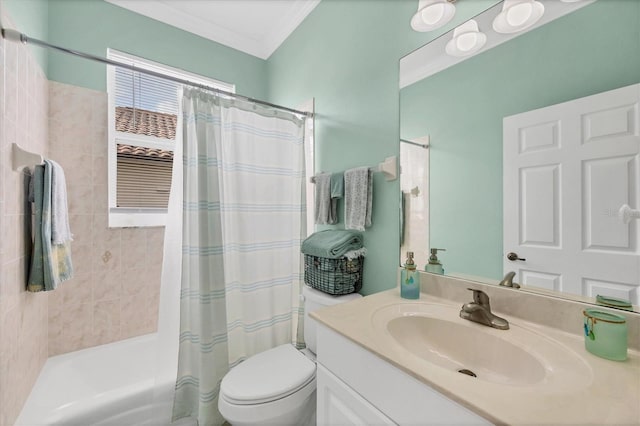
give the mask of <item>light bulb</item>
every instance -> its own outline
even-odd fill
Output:
[[[434,25],[443,18],[444,14],[444,7],[442,3],[438,3],[425,8],[421,12],[421,16],[424,22],[429,25]]]
[[[468,33],[462,34],[456,38],[456,45],[459,50],[463,52],[467,52],[474,48],[478,41],[478,33],[474,32],[470,32]]]
[[[531,3],[521,3],[511,7],[507,10],[506,19],[509,24],[513,26],[520,26],[524,24],[531,17],[532,13],[532,7]]]

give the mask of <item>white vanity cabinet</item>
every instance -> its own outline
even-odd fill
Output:
[[[318,363],[317,376],[317,425],[386,425],[390,424],[451,425],[490,425],[487,420],[441,394],[428,386],[336,332],[318,323],[317,338],[317,359]]]

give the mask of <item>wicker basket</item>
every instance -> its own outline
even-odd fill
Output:
[[[305,265],[304,280],[306,284],[317,290],[333,295],[342,295],[357,292],[362,288],[362,276],[364,257],[360,257],[353,259],[331,259],[320,257],[304,255]]]

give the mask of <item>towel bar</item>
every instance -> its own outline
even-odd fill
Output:
[[[384,174],[387,181],[392,181],[397,179],[397,156],[390,156],[392,157],[387,157],[384,161],[373,167],[370,167],[370,170],[377,172],[381,172]],[[310,182],[315,184],[315,176],[310,177]]]
[[[30,152],[23,149],[17,144],[13,142],[12,147],[12,156],[13,170],[17,172],[19,168],[26,166],[31,166],[44,163],[44,159],[41,155]]]

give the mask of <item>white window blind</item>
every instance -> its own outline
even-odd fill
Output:
[[[178,122],[179,101],[178,96],[181,84],[171,80],[119,67],[109,66],[108,79],[110,127],[109,191],[110,225],[119,221],[112,221],[112,214],[140,214],[148,216],[150,212],[165,212],[167,207],[171,180],[173,152],[176,141],[176,130]],[[236,91],[234,86],[109,49],[107,58],[165,75],[231,92]],[[120,221],[125,226],[145,225],[135,220]]]
[[[165,150],[151,148],[137,145],[135,141],[128,141],[124,135],[118,138],[117,153],[117,207],[150,208],[167,208],[172,170],[172,152],[175,141],[175,131],[177,123],[179,83],[122,68],[116,68],[115,73],[115,85],[116,131],[164,139],[168,144]]]

